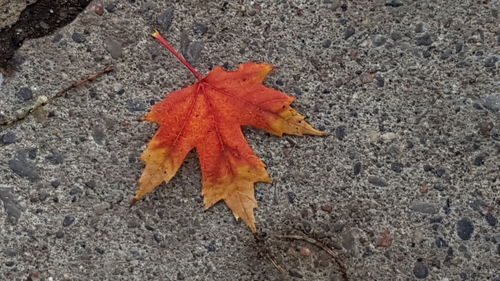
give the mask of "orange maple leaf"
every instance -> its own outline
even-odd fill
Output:
[[[239,66],[238,71],[226,71],[219,66],[214,69],[204,78],[195,70],[155,31],[152,35],[164,45],[198,78],[198,83],[167,95],[163,101],[152,106],[152,110],[145,116],[145,120],[159,124],[159,128],[140,158],[147,164],[139,181],[140,185],[132,201],[132,205],[156,188],[160,183],[170,181],[182,164],[188,152],[195,148],[199,157],[202,173],[204,204],[206,210],[219,201],[224,200],[236,218],[241,218],[253,232],[257,231],[255,226],[254,209],[258,206],[254,196],[254,183],[271,181],[264,164],[251,149],[242,132],[241,126],[251,126],[262,129],[274,135],[281,136],[285,133],[296,135],[326,135],[304,122],[304,117],[289,106],[295,99],[277,90],[266,87],[262,84],[264,78],[275,68],[265,63],[247,63]]]

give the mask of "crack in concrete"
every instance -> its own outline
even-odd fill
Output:
[[[25,40],[42,37],[50,34],[55,30],[66,25],[74,20],[78,14],[84,10],[92,0],[39,0],[24,9],[15,23],[0,30],[0,68],[4,68],[9,64],[9,60],[14,56],[16,50],[20,48]]]

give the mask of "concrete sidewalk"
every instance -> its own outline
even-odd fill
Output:
[[[319,240],[335,253],[347,269],[348,280],[500,280],[500,93],[500,54],[499,1],[336,1],[157,1],[126,0],[120,1],[94,1],[71,23],[44,37],[24,41],[0,76],[0,121],[13,119],[45,97],[50,97],[69,85],[110,65],[116,70],[67,93],[14,125],[0,126],[0,280],[345,280],[337,263],[322,249],[304,241],[277,239],[281,235],[301,235]],[[222,203],[203,212],[201,175],[196,154],[192,152],[172,182],[163,185],[132,209],[128,207],[144,165],[138,159],[157,126],[140,120],[154,103],[160,101],[164,95],[196,82],[192,74],[148,34],[155,28],[204,75],[219,64],[230,70],[247,61],[266,62],[278,67],[266,81],[266,85],[297,97],[294,106],[317,128],[333,134],[329,137],[275,137],[250,127],[244,130],[251,146],[267,165],[274,183],[256,185],[258,229],[268,236],[258,243],[250,232]],[[283,276],[267,258],[269,253],[290,273]]]

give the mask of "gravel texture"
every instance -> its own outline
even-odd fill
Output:
[[[322,241],[346,267],[348,280],[477,280],[498,281],[500,264],[500,62],[499,1],[417,1],[401,0],[379,1],[155,1],[94,1],[72,22],[46,36],[25,41],[12,58],[0,77],[0,120],[10,120],[47,97],[110,64],[116,71],[71,91],[11,126],[0,126],[0,280],[345,280],[337,263],[323,250],[305,241],[276,239],[277,235],[302,235]],[[203,211],[200,170],[195,152],[189,155],[175,178],[132,208],[128,208],[144,165],[138,159],[157,126],[140,120],[164,95],[196,82],[192,74],[148,34],[155,28],[203,74],[219,64],[230,70],[247,61],[266,62],[279,67],[265,80],[267,85],[297,97],[294,105],[316,127],[331,134],[327,137],[275,137],[252,128],[243,129],[250,144],[267,165],[274,183],[256,185],[258,229],[265,234],[256,240],[241,221],[236,221],[223,203]],[[268,252],[290,273],[284,277],[265,256]],[[14,23],[22,8],[9,9],[5,20]]]

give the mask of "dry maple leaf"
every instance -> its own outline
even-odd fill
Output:
[[[140,185],[132,201],[132,205],[152,191],[163,182],[168,182],[175,175],[189,151],[195,149],[199,157],[202,173],[204,204],[206,210],[219,201],[224,200],[236,218],[241,218],[253,232],[257,231],[255,226],[254,209],[258,206],[254,196],[254,183],[271,181],[264,164],[251,149],[242,132],[241,126],[251,126],[262,129],[274,135],[281,136],[285,133],[296,135],[325,135],[305,122],[304,117],[290,107],[294,98],[276,90],[266,87],[262,83],[273,67],[264,63],[247,63],[239,66],[238,71],[226,71],[219,66],[214,69],[204,78],[195,70],[155,31],[152,35],[170,50],[199,80],[193,85],[167,95],[163,101],[152,106],[152,110],[145,116],[145,120],[159,124],[159,128],[140,158],[147,164],[139,181]]]

